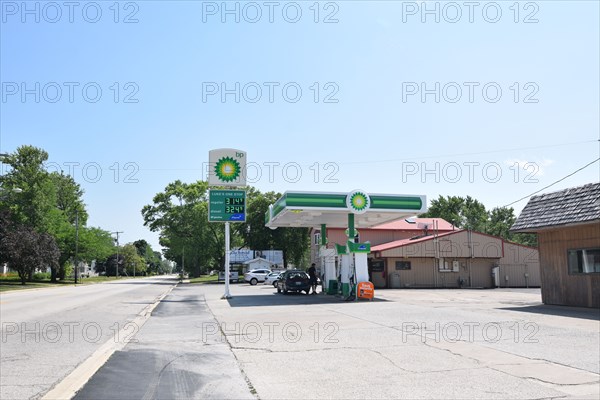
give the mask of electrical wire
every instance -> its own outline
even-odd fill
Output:
[[[579,172],[584,169],[597,162],[600,160],[600,158],[598,158],[593,161],[580,168],[564,177],[536,191],[517,200],[503,206],[503,208],[504,208],[528,198],[554,185]]]

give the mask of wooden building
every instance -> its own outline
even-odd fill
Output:
[[[538,249],[506,241],[501,238],[477,232],[458,229],[442,218],[414,218],[409,221],[405,220],[396,221],[368,229],[359,229],[358,241],[371,243],[371,253],[369,257],[369,268],[371,279],[376,288],[446,288],[469,287],[485,288],[500,287],[540,287],[540,281]],[[328,247],[346,242],[346,235],[343,229],[327,229]],[[312,262],[319,264],[318,252],[320,230],[313,230]]]
[[[371,280],[378,288],[414,288],[423,287],[454,288],[463,287],[482,288],[505,287],[540,287],[539,261],[537,249],[506,241],[501,238],[473,231],[458,230],[452,232],[409,239],[405,239],[379,245],[372,247],[373,258],[371,260]]]
[[[591,307],[600,307],[600,182],[532,197],[521,213],[511,230],[515,232],[537,233],[539,246],[542,296],[542,301],[546,304]]]

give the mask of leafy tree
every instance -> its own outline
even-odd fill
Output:
[[[133,244],[139,256],[143,258],[147,268],[147,272],[153,274],[157,274],[159,273],[161,257],[160,253],[153,251],[151,246],[147,242],[146,240],[142,239],[134,242]]]
[[[486,233],[496,236],[502,237],[507,239],[512,235],[509,231],[511,226],[513,225],[516,219],[513,208],[502,207],[498,207],[491,210],[489,214],[489,218],[488,227]]]
[[[0,262],[7,262],[11,268],[17,271],[23,285],[25,284],[27,280],[31,281],[35,270],[41,267],[47,266],[54,267],[58,264],[59,250],[52,236],[45,233],[39,233],[31,227],[21,223],[16,223],[12,222],[5,211],[3,214],[2,226],[5,226],[0,233]]]
[[[0,184],[6,193],[3,196],[1,207],[10,209],[14,219],[41,232],[47,232],[50,224],[51,212],[56,203],[56,193],[50,176],[44,168],[44,164],[48,158],[48,152],[32,146],[20,146],[16,152],[5,157],[4,162],[10,166],[9,172],[0,177]],[[21,189],[19,193],[14,192],[13,189]]]
[[[103,263],[115,250],[114,240],[109,232],[97,227],[85,227],[80,229],[79,238],[79,259],[89,263],[95,260],[97,265]]]
[[[488,212],[483,204],[469,196],[465,198],[454,196],[440,197],[431,201],[431,205],[427,213],[422,214],[421,217],[435,217],[442,218],[452,223],[459,228],[469,229],[504,238],[504,239],[518,243],[535,247],[537,244],[536,235],[530,234],[515,234],[509,231],[516,220],[513,208],[497,207]]]
[[[107,276],[116,276],[117,266],[118,266],[119,275],[123,275],[123,269],[125,264],[125,260],[123,255],[119,249],[118,259],[117,256],[117,253],[114,253],[107,257],[103,263],[96,263],[96,272],[103,273]],[[117,260],[119,261],[117,265]]]
[[[144,206],[142,212],[144,219],[144,225],[149,227],[151,231],[160,232],[160,244],[167,248],[164,254],[169,259],[175,261],[180,265],[185,264],[185,269],[193,276],[199,276],[203,269],[208,269],[210,265],[223,264],[224,256],[224,231],[218,225],[208,223],[208,183],[203,181],[187,184],[178,180],[167,185],[164,191],[154,196],[153,204]]]
[[[428,212],[421,215],[423,217],[435,217],[442,218],[459,228],[469,229],[484,232],[486,228],[488,216],[484,205],[478,201],[469,196],[465,198],[457,196],[448,196],[445,198],[440,195],[438,199],[432,200]]]
[[[132,244],[126,244],[121,250],[123,258],[124,264],[124,271],[121,271],[129,276],[134,276],[145,275],[147,267],[145,262],[143,258],[139,255],[136,247]]]
[[[60,173],[54,172],[49,175],[53,183],[56,194],[56,208],[60,210],[70,224],[75,225],[77,217],[80,225],[85,226],[87,222],[88,215],[83,200],[83,196],[84,192],[79,185],[71,176]]]

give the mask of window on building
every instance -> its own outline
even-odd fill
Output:
[[[569,274],[576,274],[600,273],[600,248],[593,248],[591,249],[571,249],[567,251]]]
[[[396,261],[395,264],[395,269],[398,270],[411,270],[411,262],[409,261]]]
[[[318,232],[314,234],[314,245],[320,245],[321,241],[321,234],[322,233]]]

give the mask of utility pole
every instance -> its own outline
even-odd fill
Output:
[[[117,246],[116,253],[116,268],[115,277],[117,280],[118,276],[118,272],[119,254],[119,234],[124,232],[122,231],[114,231],[116,232],[111,232],[111,234],[116,234],[116,248]]]
[[[79,225],[78,214],[78,210],[76,210],[76,217],[75,222],[76,228],[76,232],[75,255],[75,276],[74,274],[75,280],[75,284],[79,283],[78,282],[78,235]]]

